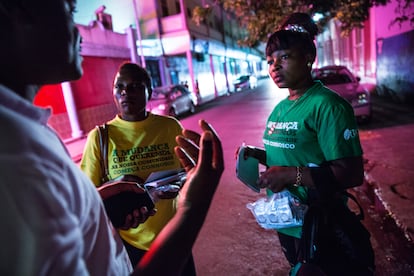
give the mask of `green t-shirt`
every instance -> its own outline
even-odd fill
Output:
[[[362,149],[360,143],[357,126],[352,107],[347,101],[331,90],[326,87],[320,82],[316,81],[314,85],[304,94],[296,100],[292,101],[286,98],[279,103],[274,109],[268,118],[263,137],[264,146],[266,151],[267,166],[302,166],[319,165],[326,161],[336,160],[337,159],[362,155]],[[293,236],[300,237],[301,228],[295,228],[281,229],[277,231]]]

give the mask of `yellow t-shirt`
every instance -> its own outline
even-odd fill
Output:
[[[174,148],[176,145],[175,137],[181,134],[183,128],[179,121],[172,117],[161,116],[150,113],[148,117],[143,121],[131,122],[123,120],[117,116],[112,120],[107,123],[108,127],[108,165],[110,180],[125,174],[135,175],[144,180],[153,172],[172,169],[176,169],[181,167],[180,163],[174,152]],[[144,223],[133,229],[125,230],[120,230],[120,234],[123,239],[132,245],[140,249],[148,250],[152,242],[161,230],[173,216],[176,210],[176,199],[170,200],[161,200],[157,202],[155,207],[157,211],[156,215],[151,217]],[[102,171],[100,163],[101,156],[99,142],[99,136],[97,130],[93,129],[88,135],[80,166],[83,171],[88,175],[96,186],[101,186]]]

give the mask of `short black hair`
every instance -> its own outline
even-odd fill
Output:
[[[128,74],[131,74],[132,78],[136,80],[142,80],[145,84],[146,85],[149,96],[149,98],[151,98],[152,92],[152,81],[150,76],[147,70],[136,63],[126,62],[119,67],[118,71],[121,75],[124,72],[128,72]]]

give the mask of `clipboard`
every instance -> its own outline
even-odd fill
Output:
[[[236,174],[239,180],[251,189],[256,192],[260,193],[260,187],[256,184],[259,177],[259,163],[258,159],[252,157],[244,158],[245,146],[242,146],[239,151],[236,162]]]

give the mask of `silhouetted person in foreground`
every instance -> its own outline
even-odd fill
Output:
[[[0,0],[0,35],[3,39],[0,48],[2,65],[0,73],[0,124],[2,131],[0,142],[0,215],[3,219],[0,235],[3,253],[0,262],[0,272],[4,275],[127,275],[133,272],[138,275],[178,274],[191,252],[192,246],[203,223],[213,196],[224,168],[221,144],[213,129],[205,121],[200,121],[202,135],[187,130],[177,140],[179,146],[175,150],[187,172],[187,180],[183,187],[177,213],[159,235],[138,266],[133,269],[119,236],[109,222],[100,196],[94,186],[72,161],[60,139],[47,125],[51,110],[35,107],[32,102],[40,86],[79,79],[82,75],[79,33],[73,21],[76,1],[63,0],[15,1]],[[138,210],[131,215],[138,216],[140,221],[152,213]]]

